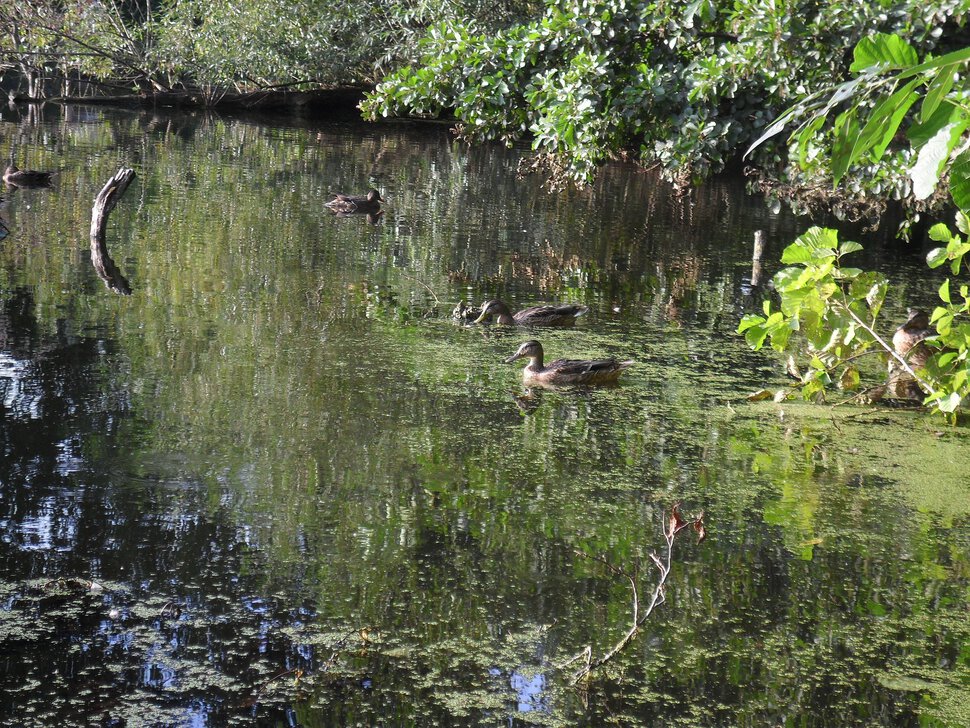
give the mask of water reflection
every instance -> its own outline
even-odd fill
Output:
[[[41,165],[64,160],[57,195],[11,195],[3,211],[16,233],[0,251],[0,377],[5,411],[0,427],[0,643],[11,658],[0,669],[0,711],[30,713],[47,725],[249,723],[468,725],[651,725],[682,717],[696,725],[775,724],[798,714],[807,725],[961,723],[967,573],[965,431],[937,435],[910,414],[739,404],[740,395],[779,375],[779,368],[731,334],[748,302],[753,230],[765,229],[764,277],[801,223],[739,196],[736,181],[711,184],[680,201],[652,177],[611,165],[592,188],[552,196],[514,174],[520,149],[458,147],[445,132],[296,120],[282,127],[211,115],[46,109],[28,124],[5,115],[0,129]],[[548,350],[582,358],[610,354],[638,360],[620,386],[586,391],[522,391],[520,372],[501,363],[526,337],[520,328],[457,326],[447,313],[457,303],[496,297],[518,309],[538,301],[573,301],[590,309],[576,327],[541,333]],[[659,519],[675,500],[709,513],[710,537],[677,551],[665,603],[606,679],[593,681],[584,697],[567,688],[557,665],[586,645],[612,645],[629,624],[629,588],[577,551],[644,572],[662,541]],[[113,222],[133,296],[104,296],[101,276],[84,259],[90,195],[123,163],[139,172]],[[330,190],[359,188],[362,179],[394,193],[378,226],[319,214]],[[60,577],[100,582],[101,594],[59,588]]]

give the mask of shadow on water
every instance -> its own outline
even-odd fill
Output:
[[[750,351],[733,333],[741,314],[761,304],[751,285],[753,231],[765,230],[762,279],[775,273],[780,251],[806,224],[742,196],[738,179],[718,179],[682,200],[651,175],[611,164],[591,188],[552,195],[515,172],[522,149],[460,147],[445,130],[294,120],[277,126],[215,115],[46,108],[30,117],[3,113],[0,131],[39,168],[63,169],[55,190],[3,201],[9,235],[0,249],[0,444],[0,674],[0,712],[40,725],[698,725],[968,725],[966,596],[969,576],[966,430],[944,430],[913,412],[744,402],[747,391],[782,382],[780,363]],[[642,596],[652,589],[664,520],[674,502],[706,514],[707,540],[678,542],[664,602],[631,644],[585,686],[572,688],[561,665],[585,649],[600,656],[630,627],[631,575]],[[501,362],[533,335],[558,357],[635,359],[617,387],[524,391],[520,371]],[[450,317],[459,300],[474,308],[495,297],[517,310],[540,303],[580,303],[590,311],[567,330],[464,325]],[[90,199],[121,165],[137,171],[94,266],[87,262]],[[872,254],[899,282],[886,306],[895,327],[926,292],[922,268]],[[372,188],[388,196],[379,224],[335,217],[322,206],[334,191]],[[129,296],[111,295],[102,284],[109,246],[131,283]]]

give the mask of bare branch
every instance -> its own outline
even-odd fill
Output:
[[[659,571],[659,576],[648,605],[643,610],[640,602],[636,580],[632,576],[600,557],[593,557],[576,550],[576,553],[596,560],[605,564],[612,573],[625,576],[630,581],[632,596],[631,623],[628,629],[613,647],[596,660],[592,659],[592,646],[587,646],[583,651],[560,666],[560,670],[585,655],[586,664],[571,676],[570,681],[573,685],[588,678],[593,671],[610,661],[626,647],[636,636],[640,628],[658,606],[664,603],[666,599],[665,594],[666,582],[671,570],[673,546],[678,533],[686,528],[693,528],[698,535],[698,543],[706,537],[703,522],[704,512],[691,519],[683,519],[677,503],[671,510],[669,518],[662,513],[663,533],[667,548],[663,559],[652,552],[650,556]]]

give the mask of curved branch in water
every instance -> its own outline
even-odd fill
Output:
[[[106,245],[106,229],[108,216],[135,176],[134,170],[122,167],[104,186],[97,196],[93,207],[90,234],[90,244],[92,264],[96,272],[110,290],[121,295],[130,295],[132,291],[129,282],[120,271],[109,254]]]

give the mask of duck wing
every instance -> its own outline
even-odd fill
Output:
[[[621,361],[614,358],[608,359],[586,360],[557,359],[546,365],[545,369],[554,371],[560,374],[572,376],[577,376],[597,374],[602,374],[615,371],[621,371],[631,366],[635,362],[631,360]]]
[[[576,304],[560,304],[558,305],[543,305],[526,308],[514,314],[513,318],[518,323],[566,322],[568,322],[584,314],[589,310],[587,306]]]

